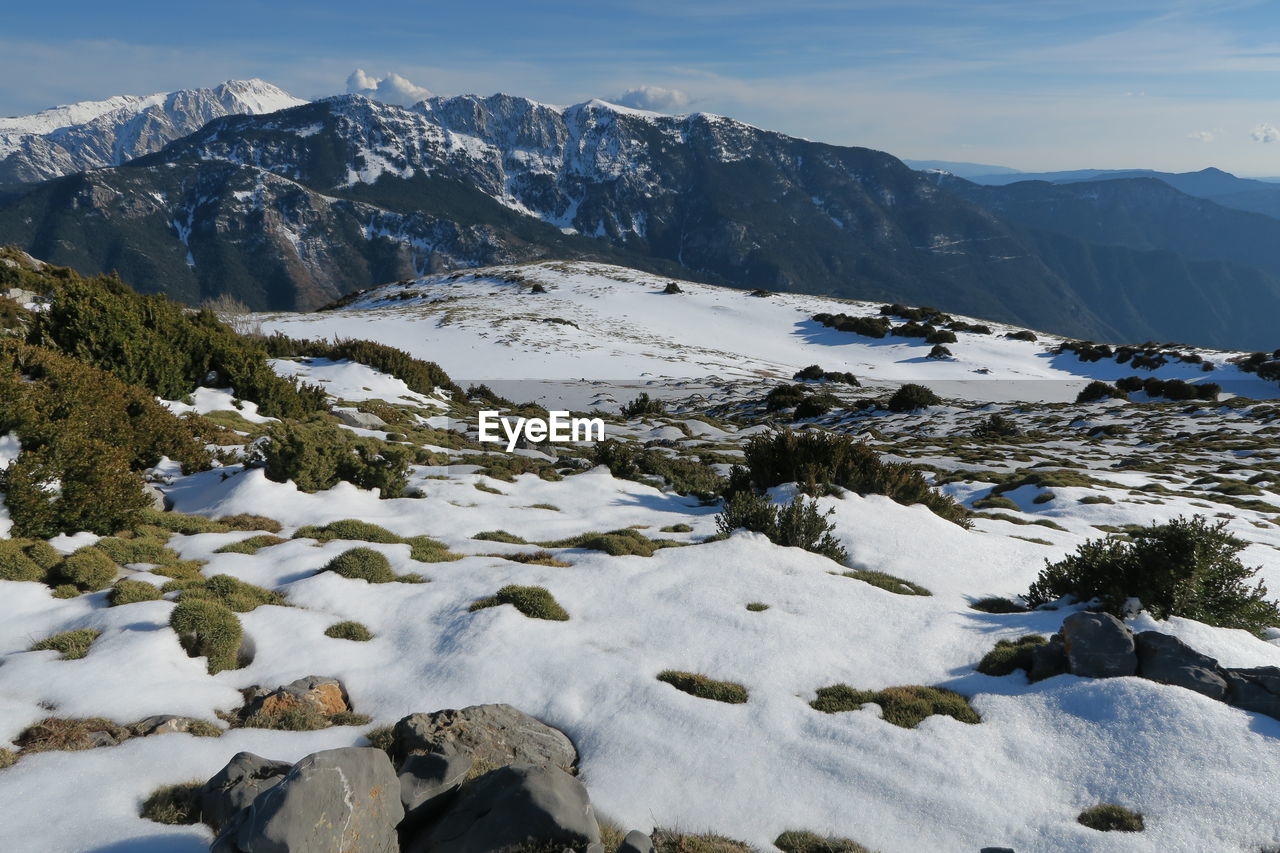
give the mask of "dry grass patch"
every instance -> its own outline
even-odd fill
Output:
[[[913,728],[926,718],[933,715],[944,715],[968,724],[977,724],[982,720],[969,704],[968,699],[948,689],[915,685],[891,687],[878,691],[858,690],[847,685],[840,684],[819,689],[811,707],[825,713],[835,713],[859,710],[867,703],[880,704],[884,721],[906,728]]]
[[[742,704],[748,701],[748,691],[742,684],[715,680],[701,674],[679,671],[666,670],[658,674],[657,679],[695,697],[732,704]]]

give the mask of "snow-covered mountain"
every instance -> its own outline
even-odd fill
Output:
[[[228,81],[211,88],[189,89],[143,96],[124,95],[54,107],[29,116],[0,117],[0,184],[43,180],[80,171],[120,164],[162,148],[165,144],[194,132],[210,120],[227,115],[268,113],[306,103],[277,87],[260,79]]]

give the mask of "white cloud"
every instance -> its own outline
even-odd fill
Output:
[[[1204,143],[1209,143],[1214,141],[1221,132],[1221,130],[1203,130],[1191,132],[1187,134],[1187,138]]]
[[[1256,142],[1268,143],[1275,142],[1280,142],[1280,129],[1268,124],[1264,123],[1256,126],[1251,133],[1251,138]]]
[[[358,67],[347,79],[347,92],[353,94],[358,94],[387,103],[405,106],[411,105],[431,96],[432,92],[425,88],[416,85],[406,78],[396,73],[390,73],[380,78],[367,73]]]
[[[645,85],[629,89],[619,96],[610,100],[620,105],[638,109],[669,113],[681,111],[690,104],[690,97],[683,90]]]

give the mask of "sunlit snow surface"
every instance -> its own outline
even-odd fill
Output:
[[[581,774],[599,811],[626,827],[715,831],[765,848],[785,828],[837,834],[882,851],[975,851],[990,844],[1025,851],[1252,851],[1280,839],[1273,781],[1280,776],[1280,722],[1145,680],[982,676],[972,667],[998,639],[1057,630],[1065,611],[991,616],[967,607],[976,597],[1022,593],[1043,565],[1099,534],[1093,524],[1143,524],[1204,510],[1194,498],[1132,498],[1153,475],[1086,462],[1086,470],[1115,487],[1057,489],[1053,503],[1033,506],[1031,486],[1007,494],[1016,504],[1065,530],[982,519],[969,531],[879,496],[823,498],[853,567],[882,570],[928,587],[932,597],[898,596],[839,575],[840,565],[752,534],[640,558],[562,549],[568,568],[520,564],[491,555],[532,549],[470,538],[499,528],[533,541],[643,524],[648,535],[698,541],[715,531],[715,508],[595,469],[552,483],[524,474],[514,484],[483,477],[467,466],[413,468],[413,483],[426,497],[385,500],[346,484],[312,495],[235,466],[182,477],[170,463],[159,467],[178,511],[214,515],[257,513],[280,520],[286,537],[301,525],[358,517],[404,535],[428,534],[467,557],[452,563],[416,564],[405,545],[377,545],[398,572],[424,573],[430,583],[370,585],[316,570],[354,543],[295,540],[248,555],[213,553],[250,532],[173,537],[182,557],[207,560],[205,575],[225,573],[284,593],[292,607],[265,606],[240,616],[257,654],[248,668],[207,676],[203,659],[187,658],[168,626],[168,600],[106,608],[104,592],[58,601],[40,584],[0,582],[0,745],[46,715],[102,715],[127,723],[157,712],[204,717],[239,705],[239,689],[317,674],[342,678],[357,710],[384,726],[411,712],[506,701],[568,732],[581,754]],[[872,307],[781,294],[766,298],[682,283],[685,295],[658,295],[666,280],[612,269],[563,271],[510,268],[549,286],[541,296],[494,278],[435,279],[407,286],[419,299],[359,302],[352,310],[268,318],[264,325],[297,336],[369,337],[437,361],[457,378],[530,380],[568,388],[579,378],[608,380],[605,388],[706,388],[784,376],[812,362],[886,385],[923,377],[977,381],[957,385],[974,401],[1001,399],[1001,387],[1064,389],[1049,399],[1072,398],[1082,383],[1115,367],[1046,356],[1040,344],[961,334],[954,363],[924,363],[920,343],[840,335],[807,320],[814,311],[872,312]],[[318,749],[362,743],[360,728],[306,733],[237,729],[216,740],[168,734],[86,752],[31,754],[0,774],[0,851],[201,851],[211,838],[202,827],[164,827],[136,817],[141,800],[159,785],[209,777],[241,749],[291,761]],[[981,725],[932,716],[912,731],[884,723],[877,708],[826,716],[807,706],[817,688],[841,682],[868,689],[907,684],[944,685],[972,697]],[[318,360],[275,363],[347,402],[379,398],[435,408],[396,379],[359,365]],[[1179,619],[1158,623],[1143,615],[1133,627],[1171,632],[1229,666],[1280,665],[1280,647],[1245,634]],[[510,583],[546,586],[573,617],[565,623],[527,619],[508,606],[469,612],[470,603]],[[1230,530],[1252,543],[1242,557],[1280,590],[1280,528],[1252,509],[1231,513]],[[751,691],[744,706],[688,697],[654,678],[669,667],[739,682]],[[1110,800],[1145,813],[1147,830],[1138,834],[1098,833],[1074,822],[1081,809]],[[742,437],[697,419],[626,426],[633,440],[685,437],[729,443]],[[85,659],[24,650],[35,640],[80,626],[104,632]],[[885,416],[897,429],[914,417],[927,430],[958,430],[965,411],[946,405],[916,416]],[[230,392],[203,389],[177,411],[235,409]],[[368,644],[326,638],[324,628],[351,618],[375,634]],[[969,502],[991,484],[957,482],[946,489]],[[1115,408],[1099,404],[1085,423],[1109,423]],[[1089,493],[1112,496],[1115,505],[1078,504]],[[1200,378],[1171,365],[1156,375]],[[663,534],[658,528],[681,523],[694,532]],[[68,552],[93,537],[55,542]],[[1205,375],[1220,383],[1233,367]]]

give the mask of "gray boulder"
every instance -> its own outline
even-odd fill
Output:
[[[394,730],[394,751],[402,757],[417,753],[446,753],[447,747],[453,747],[469,754],[481,766],[500,767],[517,762],[546,767],[557,767],[571,772],[577,760],[576,748],[565,734],[506,704],[492,704],[409,715],[397,723]]]
[[[370,413],[344,409],[339,409],[334,412],[340,422],[348,426],[371,430],[384,430],[388,425],[383,419]]]
[[[279,783],[293,766],[287,762],[270,760],[249,752],[242,752],[235,755],[226,766],[206,782],[196,795],[201,819],[217,833],[239,812],[250,805],[259,794]]]
[[[299,761],[278,784],[261,793],[229,822],[210,848],[211,853],[392,853],[400,851],[396,828],[403,816],[395,770],[384,751],[365,747],[350,747],[317,752]]]
[[[451,802],[473,765],[471,755],[446,742],[441,752],[409,755],[402,763],[399,772],[401,801],[406,814],[402,829],[421,825],[438,817]]]
[[[1064,619],[1061,631],[1070,672],[1079,676],[1101,678],[1131,676],[1136,673],[1138,661],[1132,632],[1118,619],[1107,613],[1077,612]]]
[[[143,489],[150,502],[150,508],[160,512],[171,510],[174,506],[173,501],[152,483],[143,483]]]
[[[1138,675],[1144,678],[1192,690],[1219,701],[1223,700],[1227,693],[1227,682],[1221,673],[1216,660],[1191,648],[1175,637],[1155,631],[1143,631],[1134,637],[1139,662]]]
[[[1228,685],[1226,701],[1230,704],[1243,710],[1260,713],[1280,719],[1280,668],[1272,666],[1253,668],[1227,668],[1222,673]]]
[[[651,837],[637,830],[633,830],[625,836],[623,841],[618,848],[617,853],[655,853],[655,848]]]
[[[1028,679],[1033,682],[1069,672],[1069,667],[1062,635],[1054,633],[1046,644],[1031,646],[1031,665],[1028,671]]]
[[[557,768],[518,764],[499,768],[477,778],[465,786],[455,802],[427,832],[414,839],[407,849],[415,853],[428,850],[432,853],[488,853],[525,844],[581,846],[600,843],[599,826],[585,788],[576,778]]]
[[[351,710],[347,691],[341,681],[335,678],[310,675],[270,690],[256,687],[249,695],[244,712],[245,716],[261,712],[270,715],[276,715],[292,710],[313,710],[326,716]]]

